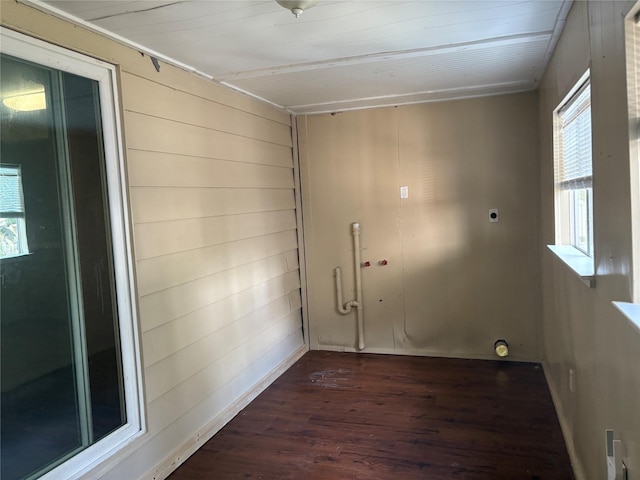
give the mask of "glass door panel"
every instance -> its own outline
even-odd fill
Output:
[[[8,480],[38,477],[125,423],[122,380],[109,227],[97,82],[2,55],[1,60],[0,112],[0,243],[7,246],[0,253],[1,422],[0,477]]]

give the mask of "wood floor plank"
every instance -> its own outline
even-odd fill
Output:
[[[169,480],[237,479],[386,479],[539,480],[574,480],[572,469],[542,369],[538,364],[489,361],[325,352],[312,351],[302,358],[170,476]]]

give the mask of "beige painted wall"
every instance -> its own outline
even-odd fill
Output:
[[[591,69],[595,248],[597,283],[595,289],[589,289],[548,251],[543,252],[543,342],[545,368],[578,475],[583,479],[606,478],[604,428],[614,428],[617,438],[622,438],[631,480],[640,473],[640,333],[610,303],[615,300],[631,301],[631,228],[629,160],[623,13],[629,9],[633,2],[575,2],[541,86],[540,97],[542,244],[550,244],[554,242],[552,111],[590,65]],[[576,392],[569,390],[569,369],[575,370]]]
[[[1,2],[2,25],[118,65],[135,250],[145,388],[149,434],[130,448],[130,455],[101,478],[116,480],[140,478],[163,463],[168,468],[185,442],[201,443],[209,425],[222,425],[228,407],[283,365],[305,351],[302,328],[291,129],[289,114],[163,63],[157,73],[148,56],[11,0]]]
[[[537,94],[529,93],[467,100],[298,117],[298,122],[305,228],[311,348],[353,350],[356,344],[355,313],[343,317],[337,312],[333,267],[342,267],[345,301],[354,297],[353,249],[349,224],[361,222],[362,261],[371,261],[371,267],[362,269],[366,351],[485,358],[494,358],[493,342],[500,337],[509,340],[513,359],[537,359],[540,294],[538,216],[539,212]],[[499,208],[500,223],[489,223],[488,209]],[[400,200],[399,187],[409,186],[409,198]],[[383,259],[389,260],[387,266],[377,265]]]

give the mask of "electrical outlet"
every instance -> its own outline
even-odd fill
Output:
[[[491,208],[493,209],[489,209],[489,222],[491,223],[495,223],[499,222],[499,212],[497,208]]]
[[[614,431],[611,429],[605,429],[605,436],[606,461],[607,467],[607,480],[628,480],[628,473],[627,468],[623,460],[624,456],[622,441],[618,439],[614,439]]]
[[[606,458],[607,464],[607,480],[616,480],[615,461],[613,449],[614,441],[614,433],[612,429],[606,429],[605,432]]]

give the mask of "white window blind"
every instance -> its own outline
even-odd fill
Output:
[[[558,112],[560,120],[559,130],[560,138],[560,157],[558,165],[558,181],[560,188],[567,190],[583,189],[592,187],[592,158],[591,135],[590,86],[588,81],[575,94]]]
[[[21,177],[21,171],[19,165],[0,164],[0,218],[7,218],[24,217],[24,198]]]

